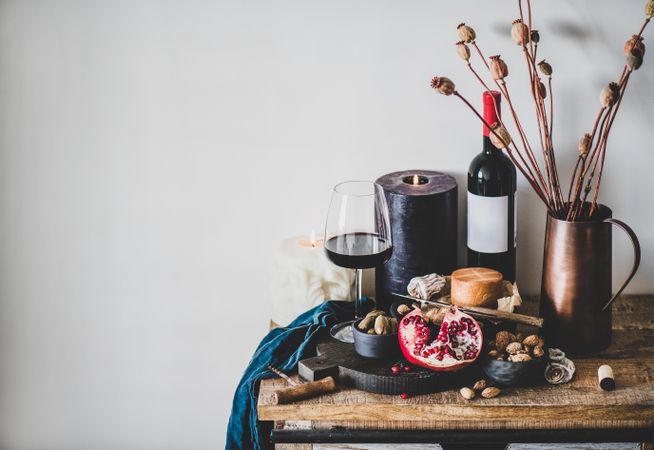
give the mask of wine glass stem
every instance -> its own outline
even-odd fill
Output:
[[[355,269],[354,285],[355,319],[364,318],[363,304],[362,285],[362,281],[363,269]]]

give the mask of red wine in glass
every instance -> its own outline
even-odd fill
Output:
[[[361,283],[363,269],[379,267],[390,258],[392,251],[392,244],[388,208],[383,190],[380,185],[369,181],[351,181],[338,184],[334,189],[326,221],[325,236],[325,249],[327,257],[335,264],[341,267],[355,269],[354,295],[355,307],[355,318],[363,318]]]
[[[379,267],[392,256],[392,247],[390,241],[372,233],[357,232],[333,236],[325,242],[325,248],[328,258],[335,264],[341,267],[356,269],[363,269]]]

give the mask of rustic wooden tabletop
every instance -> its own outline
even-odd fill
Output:
[[[577,370],[573,381],[564,385],[515,388],[504,388],[501,396],[491,399],[477,398],[471,401],[464,400],[455,390],[403,399],[399,396],[380,395],[343,387],[336,392],[316,398],[285,405],[273,405],[273,391],[286,385],[283,379],[262,380],[258,401],[259,420],[274,421],[277,428],[320,430],[435,430],[446,431],[469,430],[597,430],[651,430],[654,423],[654,295],[622,296],[613,306],[613,342],[610,348],[599,354],[588,357],[573,357]],[[608,364],[613,368],[617,386],[614,391],[604,392],[598,387],[597,370],[601,364]],[[536,299],[529,298],[520,312],[535,313]]]

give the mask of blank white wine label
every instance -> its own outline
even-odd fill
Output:
[[[472,250],[483,253],[501,253],[509,250],[508,233],[508,224],[509,216],[508,212],[509,202],[509,196],[491,197],[476,195],[468,192],[467,198],[468,202],[467,208],[468,212],[467,221],[467,246]],[[515,232],[514,234],[513,244],[515,247]]]

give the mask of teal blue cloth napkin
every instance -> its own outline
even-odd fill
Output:
[[[260,379],[277,377],[266,366],[271,365],[283,371],[291,372],[295,370],[298,362],[302,357],[311,355],[315,350],[313,344],[321,329],[327,329],[336,323],[352,319],[354,313],[353,302],[328,301],[300,315],[287,327],[273,329],[264,338],[257,348],[242,377],[235,392],[232,409],[227,431],[226,449],[261,449],[263,439],[268,439],[268,436],[260,436],[257,418],[257,399]]]

